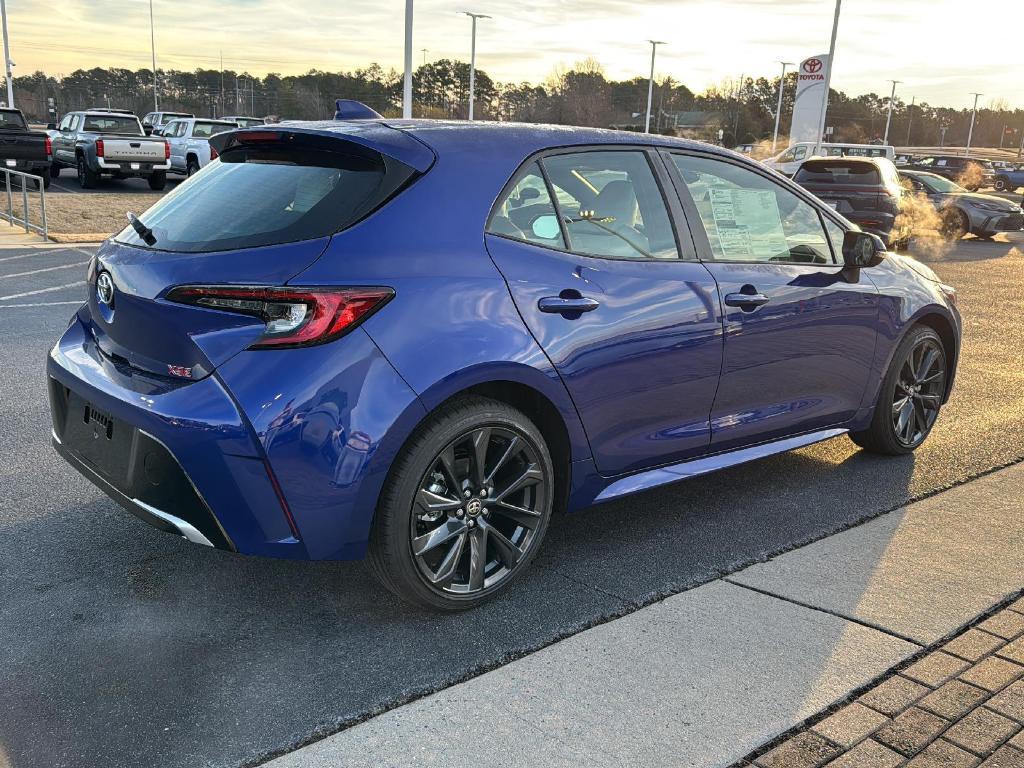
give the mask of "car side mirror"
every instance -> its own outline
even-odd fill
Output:
[[[874,267],[881,263],[887,251],[884,243],[878,236],[868,233],[857,231],[849,231],[845,234],[842,251],[845,266],[849,268],[859,268]]]
[[[560,233],[560,228],[558,220],[555,215],[550,214],[538,216],[534,221],[531,226],[532,233],[539,238],[547,240],[553,240],[559,237]]]
[[[159,135],[159,132],[151,126],[143,126],[145,135],[149,136],[152,135]]]
[[[46,128],[46,130],[54,130],[58,129],[56,123],[50,122],[52,123],[47,123]]]

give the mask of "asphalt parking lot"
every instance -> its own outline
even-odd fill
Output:
[[[862,454],[847,437],[556,519],[537,563],[513,590],[477,612],[445,617],[413,611],[376,586],[360,563],[301,563],[253,559],[197,547],[138,523],[61,461],[51,449],[43,373],[44,357],[84,294],[82,279],[91,248],[0,250],[0,321],[4,358],[13,364],[0,391],[0,735],[0,767],[248,765],[367,716],[496,665],[638,606],[815,539],[1024,457],[1024,298],[1019,289],[1024,263],[1024,237],[1001,238],[994,242],[964,241],[953,250],[926,259],[958,291],[966,329],[956,391],[927,444],[914,456],[892,460]]]
[[[58,177],[52,180],[46,194],[63,194],[67,193],[86,194],[122,192],[128,193],[137,192],[152,193],[145,178],[114,179],[106,176],[96,188],[88,190],[81,188],[74,170],[65,168]],[[171,191],[176,185],[185,180],[185,177],[174,174],[168,174],[166,192]]]

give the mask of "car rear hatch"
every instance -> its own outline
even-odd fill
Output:
[[[835,210],[855,222],[874,221],[878,218],[875,214],[882,214],[889,224],[898,211],[898,191],[888,189],[879,170],[874,164],[838,158],[834,160],[814,160],[804,163],[793,179]],[[883,226],[885,222],[880,222],[876,226]]]
[[[333,135],[280,127],[272,131],[249,131],[218,135],[210,141],[220,149],[220,159],[175,189],[100,249],[89,269],[88,310],[80,314],[101,350],[109,357],[146,372],[196,379],[202,378],[232,356],[278,332],[285,320],[312,324],[321,308],[308,296],[295,301],[308,303],[308,313],[269,320],[271,289],[288,292],[287,281],[310,266],[323,253],[332,235],[371,214],[413,179],[420,170],[381,151],[402,152],[363,135],[358,142],[340,132]],[[409,158],[425,169],[424,145],[391,129],[382,128],[403,138],[398,143],[410,151]],[[405,140],[416,143],[417,148],[406,147]],[[316,341],[302,335],[303,344]]]

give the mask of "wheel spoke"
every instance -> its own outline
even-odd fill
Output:
[[[932,347],[928,346],[922,353],[921,359],[915,371],[915,381],[920,384],[927,375],[938,358],[938,351]]]
[[[462,503],[461,499],[447,497],[433,492],[427,489],[420,489],[417,496],[417,504],[426,511],[432,513],[454,510],[460,507]]]
[[[452,580],[465,548],[465,545],[468,537],[466,532],[464,531],[458,534],[436,571],[433,572],[430,578],[433,583],[438,586],[447,586]]]
[[[463,532],[467,527],[464,521],[448,519],[438,527],[424,534],[413,539],[413,552],[418,557],[423,555]]]
[[[518,436],[514,436],[509,443],[507,448],[485,479],[484,484],[488,485],[492,484],[496,475],[508,461],[519,449],[520,439]]]
[[[470,590],[477,590],[482,589],[484,582],[484,572],[487,561],[486,550],[487,531],[481,527],[477,527],[469,535],[470,548],[469,573],[468,586]]]
[[[451,491],[456,494],[460,492],[461,482],[457,475],[455,467],[455,462],[454,445],[450,445],[437,456],[441,469],[445,476],[445,479]]]
[[[944,370],[940,367],[936,372],[922,379],[919,383],[923,385],[930,383],[939,379],[944,376]]]
[[[510,569],[514,567],[522,556],[523,552],[496,528],[485,521],[481,521],[480,525],[486,530],[488,540],[493,546],[496,554],[499,560]]]
[[[489,507],[493,513],[498,514],[513,521],[519,525],[529,529],[535,528],[541,516],[540,513],[532,510],[514,505],[503,501],[499,501]]]
[[[933,409],[937,409],[940,405],[941,399],[940,395],[923,394],[919,394],[919,398],[921,402],[928,405]]]
[[[485,466],[487,453],[491,438],[492,430],[487,427],[483,427],[473,432],[470,438],[473,448],[473,481],[477,488],[482,488],[485,484],[487,475]]]
[[[497,493],[492,497],[494,502],[500,502],[510,495],[526,487],[540,483],[543,479],[543,475],[536,465],[531,463],[523,473],[502,491]]]
[[[912,442],[908,434],[913,429],[914,407],[912,401],[908,399],[900,411],[896,426],[896,430],[901,436],[905,442]]]
[[[896,399],[893,404],[892,411],[893,415],[899,414],[903,409],[907,403],[910,399],[909,395]]]

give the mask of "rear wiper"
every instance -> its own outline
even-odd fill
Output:
[[[136,232],[143,240],[147,245],[152,246],[157,242],[153,230],[148,227],[132,212],[127,212],[128,221]]]

